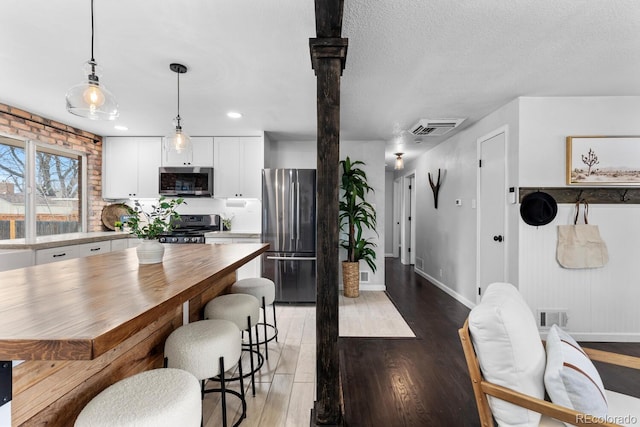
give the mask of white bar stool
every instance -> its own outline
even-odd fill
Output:
[[[256,278],[247,278],[236,281],[230,288],[230,292],[234,294],[247,294],[252,295],[258,299],[261,303],[263,314],[263,322],[258,323],[264,327],[264,340],[257,344],[265,344],[265,356],[268,361],[268,352],[267,343],[273,340],[278,341],[278,335],[275,305],[275,285],[273,281],[267,278],[258,277]],[[266,306],[271,305],[273,309],[273,324],[267,323]],[[267,327],[272,328],[274,333],[270,338],[267,338]]]
[[[253,342],[253,336],[252,331],[259,321],[260,311],[259,302],[255,297],[245,294],[226,294],[217,297],[207,303],[204,310],[204,319],[222,319],[233,322],[240,330],[248,332],[249,340],[249,344],[243,344],[244,350],[249,352],[251,371],[245,376],[251,376],[252,390],[253,397],[255,395],[255,374],[262,366],[264,362],[264,358],[259,351],[259,346],[255,351],[252,346],[257,345],[257,328],[256,330],[256,343]],[[257,365],[254,364],[254,354],[256,354],[258,359]],[[239,378],[235,377],[228,380],[234,380]]]
[[[202,404],[198,381],[192,374],[183,370],[175,369],[154,369],[139,373],[119,381],[106,388],[91,400],[81,411],[75,422],[75,427],[146,427],[173,427],[177,426],[190,427],[200,426],[202,415]]]
[[[165,362],[168,368],[178,368],[189,372],[201,382],[201,400],[206,393],[221,392],[222,417],[223,426],[227,427],[226,393],[229,393],[241,399],[242,407],[242,413],[239,419],[233,426],[238,426],[246,416],[246,404],[240,359],[242,348],[242,340],[240,331],[234,323],[226,320],[201,320],[181,326],[172,332],[165,342],[164,352],[165,356]],[[226,388],[225,372],[237,363],[240,374],[240,392]],[[210,389],[205,390],[205,382],[208,378],[220,382],[220,388]]]

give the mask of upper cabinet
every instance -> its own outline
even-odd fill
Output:
[[[149,198],[155,198],[159,197],[158,184],[158,169],[161,165],[162,149],[162,137],[109,137],[104,140],[103,153],[103,199]]]
[[[175,167],[185,166],[204,167],[214,167],[214,141],[213,137],[191,137],[192,146],[192,150],[186,150],[180,153],[173,150],[167,150],[163,146],[162,153],[162,166]]]
[[[261,199],[261,171],[264,167],[264,139],[260,137],[214,137],[214,196],[218,198],[231,198],[240,197]]]

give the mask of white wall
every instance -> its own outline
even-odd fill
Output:
[[[472,207],[477,196],[477,139],[505,125],[509,126],[509,152],[518,154],[514,146],[517,142],[517,125],[518,101],[514,100],[421,156],[415,161],[405,163],[404,175],[416,171],[416,240],[414,245],[416,253],[416,266],[422,259],[423,269],[416,268],[416,272],[424,276],[469,306],[475,303],[477,284],[476,280],[477,232],[476,209]],[[428,179],[428,172],[436,180],[439,167],[441,171],[441,185],[438,203],[438,210],[434,208],[433,194]],[[508,186],[516,186],[517,166],[510,169]],[[509,275],[517,278],[514,255],[511,256]],[[507,228],[514,222],[515,208],[508,211]],[[455,199],[462,199],[462,206],[455,206]]]
[[[340,160],[349,156],[352,161],[359,160],[366,164],[361,166],[367,175],[368,183],[375,190],[374,194],[369,193],[367,200],[376,210],[377,227],[378,235],[371,231],[363,233],[365,238],[373,238],[377,245],[376,250],[376,270],[374,274],[365,262],[360,262],[360,271],[370,271],[370,283],[360,283],[360,290],[385,290],[385,267],[384,263],[385,245],[385,226],[386,222],[385,199],[385,172],[384,155],[385,145],[384,141],[340,141]],[[342,261],[346,256],[346,252],[341,249],[340,256]]]
[[[316,140],[311,141],[271,141],[271,150],[269,164],[271,168],[286,168],[313,169],[317,169],[317,157]]]
[[[590,205],[589,222],[598,225],[609,250],[610,261],[604,268],[571,270],[561,268],[555,258],[558,225],[572,222],[573,205],[561,204],[555,221],[546,226],[536,228],[519,221],[520,241],[520,289],[533,310],[540,308],[556,308],[569,310],[568,329],[581,340],[640,340],[640,311],[637,306],[640,299],[640,279],[636,267],[640,253],[637,249],[637,243],[640,239],[640,205]],[[565,136],[606,135],[640,135],[640,97],[569,97],[565,98],[521,98],[520,161],[520,184],[524,187],[548,186],[553,187],[565,187]]]

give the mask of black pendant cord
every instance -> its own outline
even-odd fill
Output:
[[[179,81],[180,77],[180,72],[177,72],[177,118],[176,116],[177,124],[177,129],[181,129],[180,120],[181,120],[180,115],[180,85]]]
[[[94,0],[91,0],[91,62],[95,64],[94,53]]]

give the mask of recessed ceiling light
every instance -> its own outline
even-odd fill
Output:
[[[128,130],[128,127],[123,125],[116,125],[113,127],[117,130],[125,131]]]
[[[232,111],[227,113],[227,116],[231,118],[237,119],[242,117],[242,113]]]

